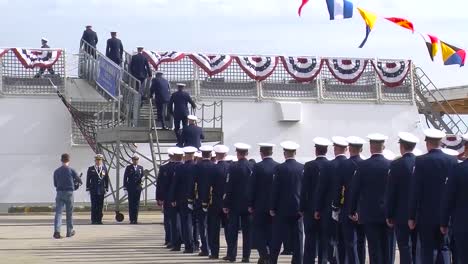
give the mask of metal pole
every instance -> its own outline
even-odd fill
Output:
[[[204,126],[204,119],[205,121],[204,115],[205,105],[203,102],[202,107],[202,129]]]
[[[115,211],[118,212],[120,211],[120,161],[119,161],[121,157],[120,156],[120,145],[121,143],[119,139],[117,141],[117,145],[115,151],[116,151],[115,155],[116,161],[116,184],[115,207]]]
[[[411,88],[410,86],[411,98],[411,104],[414,104],[415,102],[415,86],[414,88],[415,68],[413,63],[411,60],[410,65],[410,80]]]
[[[217,127],[215,126],[216,124],[216,113],[217,103],[215,100],[214,105],[214,107],[213,112],[214,110],[213,117],[213,128]]]

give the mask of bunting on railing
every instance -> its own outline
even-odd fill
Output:
[[[235,57],[239,65],[249,77],[258,81],[264,80],[270,76],[274,71],[278,63],[278,57],[263,56],[244,56],[240,57]]]
[[[0,58],[7,53],[10,49],[4,49],[0,48]]]
[[[188,56],[201,68],[210,76],[223,72],[225,70],[231,65],[232,61],[232,57],[229,55],[206,55],[197,53],[193,53]]]
[[[347,84],[355,83],[360,77],[363,73],[366,68],[368,61],[367,59],[326,59],[327,66],[333,76],[340,81]]]
[[[377,65],[373,60],[372,64],[380,79],[386,86],[391,87],[396,87],[401,85],[407,76],[411,67],[411,63],[410,59],[405,61],[387,61],[389,62],[381,61],[377,61]]]
[[[314,80],[319,73],[322,67],[322,61],[314,57],[288,57],[282,56],[281,58],[284,67],[289,74],[296,80],[300,82],[310,82]]]
[[[186,54],[182,53],[173,51],[171,52],[160,52],[148,51],[144,50],[143,53],[145,56],[155,69],[159,69],[158,68],[161,63],[170,62],[175,62],[180,60],[184,58]]]
[[[38,67],[45,68],[49,68],[53,66],[58,60],[62,54],[62,50],[54,50],[32,49],[26,49],[14,48],[13,51],[16,56],[21,63],[25,68],[34,68]]]

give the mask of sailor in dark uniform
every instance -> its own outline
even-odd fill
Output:
[[[222,212],[223,204],[223,198],[225,190],[226,178],[229,169],[229,165],[225,158],[230,149],[226,146],[222,145],[215,145],[214,150],[216,157],[215,173],[209,176],[210,178],[210,183],[209,187],[210,193],[207,222],[208,230],[207,229],[208,243],[211,252],[210,259],[219,259],[220,239],[220,229],[222,224],[226,225],[226,215]],[[226,227],[225,229],[225,235],[227,234]]]
[[[117,32],[113,31],[115,32],[111,32],[111,38],[107,40],[106,51],[106,57],[107,57],[115,63],[120,66],[121,65],[124,51],[123,45],[121,40],[117,38]]]
[[[174,166],[173,153],[174,148],[171,147],[167,150],[169,158],[169,161],[165,164],[160,166],[156,183],[156,199],[158,206],[162,207],[163,211],[165,236],[165,244],[163,244],[169,248],[172,248],[171,239],[172,236],[171,231],[170,215],[169,213],[171,208],[165,206],[165,203],[167,195],[167,191],[169,187],[168,182],[168,176]]]
[[[353,221],[360,221],[364,226],[368,244],[370,263],[388,264],[393,263],[393,230],[388,227],[386,223],[384,207],[384,200],[390,162],[383,155],[385,141],[389,137],[379,134],[371,134],[367,136],[370,141],[370,146],[371,158],[361,162],[358,170],[356,174],[353,178],[351,199],[350,216]],[[359,216],[357,211],[359,206]]]
[[[412,247],[416,245],[417,240],[413,240],[412,232],[408,226],[408,211],[409,213],[408,203],[416,156],[412,153],[416,145],[419,141],[419,139],[411,133],[403,132],[398,133],[399,139],[401,158],[395,160],[391,163],[389,173],[385,200],[386,202],[386,219],[388,226],[395,229],[398,244],[400,259],[400,263],[415,263],[413,260],[413,252]]]
[[[447,181],[457,163],[457,159],[442,152],[440,148],[441,144],[441,139],[445,137],[445,133],[439,130],[433,129],[428,129],[423,131],[426,137],[426,145],[428,153],[416,158],[413,178],[413,182],[410,189],[409,208],[409,217],[408,224],[411,230],[417,228],[421,244],[421,263],[433,263],[437,253],[441,253],[445,238],[440,231],[441,209],[440,211],[442,196],[445,190]],[[449,263],[449,256],[444,255],[444,263]]]
[[[468,263],[468,212],[467,208],[468,204],[468,159],[465,159],[463,162],[455,166],[453,172],[448,179],[446,192],[445,192],[442,204],[441,221],[441,225],[440,229],[443,235],[447,235],[450,221],[451,234],[453,234],[456,251],[451,253],[458,255],[456,257],[457,263]],[[468,158],[468,134],[463,135],[464,145],[464,156]]]
[[[80,47],[84,46],[85,50],[85,52],[91,55],[95,58],[96,56],[96,48],[98,41],[98,37],[95,31],[94,32],[91,25],[87,25],[85,30],[82,35],[82,37],[80,43]],[[84,43],[86,41],[87,45]]]
[[[103,163],[103,155],[99,154],[95,156],[95,165],[88,168],[87,175],[86,186],[86,190],[90,193],[91,201],[91,220],[92,224],[102,224],[103,210],[103,205],[104,197],[108,190],[109,182],[109,177],[108,172]]]
[[[319,254],[319,263],[326,262],[328,258],[327,253],[322,255],[323,251],[319,246],[318,242],[320,238],[320,221],[315,219],[314,216],[316,200],[316,192],[320,175],[329,175],[330,167],[330,162],[326,157],[328,146],[332,144],[328,139],[319,137],[313,139],[315,146],[315,151],[316,159],[312,161],[307,162],[304,167],[303,179],[301,191],[300,210],[303,217],[305,237],[304,254],[304,263],[315,263],[315,259],[317,255],[317,249]]]
[[[173,161],[172,165],[168,168],[166,177],[164,181],[165,181],[167,185],[166,194],[166,199],[164,203],[164,210],[168,210],[167,214],[170,222],[171,230],[171,244],[169,248],[173,251],[180,251],[180,246],[182,242],[181,226],[180,221],[180,216],[178,211],[173,206],[171,202],[170,193],[171,186],[173,186],[173,181],[175,180],[177,172],[180,172],[179,167],[184,164],[184,152],[182,148],[172,148],[173,157]]]
[[[259,143],[262,161],[254,165],[251,178],[250,191],[249,211],[253,216],[253,243],[258,251],[260,259],[259,259],[258,263],[269,263],[271,249],[272,227],[272,218],[269,212],[271,197],[271,190],[273,181],[273,177],[276,167],[280,164],[272,159],[274,144],[266,143]]]
[[[140,199],[144,177],[143,168],[141,165],[138,165],[139,160],[139,156],[135,154],[132,157],[132,164],[128,165],[125,170],[123,183],[124,191],[128,194],[128,198],[129,214],[130,224],[137,224]]]
[[[190,115],[186,118],[188,118],[189,125],[183,128],[182,135],[184,146],[190,146],[194,147],[198,149],[201,145],[201,139],[202,141],[205,137],[202,128],[198,127],[197,124],[198,119],[195,115]]]
[[[168,105],[170,100],[171,94],[171,88],[169,83],[163,76],[163,72],[157,71],[156,76],[152,81],[150,91],[150,98],[154,98],[155,105],[157,113],[157,119],[161,121],[162,127],[163,129],[167,129],[166,125],[166,121],[168,114]]]
[[[183,145],[182,131],[180,132],[181,122],[184,129],[187,125],[187,118],[189,114],[189,110],[187,105],[190,104],[193,110],[196,108],[196,105],[188,93],[184,91],[186,85],[182,83],[178,83],[177,86],[178,91],[172,94],[169,103],[169,108],[168,108],[174,119],[174,131],[176,135],[179,147]]]
[[[40,69],[38,73],[33,77],[38,78],[40,78],[45,72],[46,69],[51,75],[54,75],[55,73],[51,65],[50,67],[49,67],[40,67]],[[44,61],[48,61],[50,58],[51,60],[52,55],[51,51],[43,51],[41,55],[41,60]],[[50,46],[47,44],[49,40],[44,37],[42,37],[41,42],[42,45],[41,46],[42,49],[50,49]]]
[[[238,162],[233,163],[229,168],[229,172],[226,181],[226,191],[223,212],[228,215],[228,241],[227,256],[223,259],[232,262],[236,261],[237,251],[239,224],[241,225],[243,242],[242,245],[243,252],[242,261],[244,263],[248,263],[250,259],[251,249],[251,217],[248,210],[248,186],[252,172],[252,168],[251,165],[247,159],[248,151],[250,147],[249,145],[242,143],[236,143],[235,146],[238,158]]]
[[[198,256],[209,256],[210,252],[208,244],[207,231],[207,216],[209,203],[210,189],[210,178],[216,171],[215,164],[211,160],[211,154],[213,150],[213,146],[205,145],[200,147],[200,151],[202,152],[202,160],[196,164],[195,168],[195,214],[197,219],[198,229],[200,234],[201,244],[201,251]]]
[[[301,188],[303,176],[304,165],[295,160],[296,150],[300,147],[296,142],[287,141],[280,144],[284,151],[285,162],[277,166],[275,171],[271,196],[270,213],[273,218],[272,248],[271,251],[271,263],[276,264],[280,253],[281,243],[286,240],[289,234],[293,234],[292,246],[293,252],[291,263],[298,264],[303,264],[303,223],[300,211],[300,202]]]
[[[183,150],[185,154],[185,162],[175,167],[174,179],[171,183],[168,196],[172,206],[180,217],[180,223],[182,240],[177,242],[177,244],[173,245],[172,251],[180,251],[181,243],[182,241],[185,245],[185,249],[183,253],[194,253],[194,247],[192,221],[192,217],[194,206],[194,174],[195,170],[194,155],[197,149],[193,147],[185,147]],[[176,221],[172,226],[179,226]],[[173,218],[173,222],[178,220]]]
[[[130,74],[135,78],[140,81],[141,89],[139,85],[135,88],[139,91],[143,98],[144,94],[145,81],[147,78],[150,79],[152,75],[151,69],[149,63],[147,59],[143,53],[144,47],[141,46],[136,48],[138,53],[132,56],[131,61],[129,66]]]

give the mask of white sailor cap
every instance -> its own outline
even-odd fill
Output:
[[[184,87],[187,85],[184,83],[177,83],[176,86],[179,87]]]
[[[205,152],[211,152],[213,151],[213,147],[209,145],[202,145],[199,149],[200,151]]]
[[[371,141],[376,141],[380,142],[380,141],[382,142],[388,139],[388,136],[378,133],[372,133],[374,134],[370,134],[366,137]]]
[[[404,142],[412,143],[416,144],[419,143],[419,139],[414,135],[408,132],[400,132],[398,135],[401,141],[406,141]]]
[[[466,135],[465,133],[462,137],[462,139],[466,142],[468,142],[468,132]]]
[[[197,153],[196,151],[194,156],[197,158],[201,158],[202,156],[202,155],[201,151],[197,151]]]
[[[198,117],[194,115],[190,115],[187,117],[189,119],[187,120],[198,121]]]
[[[313,139],[313,143],[317,146],[329,146],[333,144],[326,138],[321,137],[317,137]]]
[[[351,145],[364,145],[366,143],[365,140],[359,137],[355,136],[350,136],[346,138],[346,139],[350,146]]]
[[[134,153],[136,154],[133,154],[131,158],[133,159],[131,160],[138,160],[140,158],[138,154]]]
[[[95,154],[95,160],[103,160],[104,158],[105,157],[101,154],[97,154],[96,156]]]
[[[177,148],[179,147],[175,148],[174,147],[173,154],[174,155],[184,155],[184,150],[181,148]]]
[[[184,153],[189,153],[189,154],[197,152],[197,148],[189,146],[188,147],[184,147],[183,149]]]
[[[47,42],[48,42],[48,39],[44,37],[42,37],[41,40]]]
[[[442,152],[443,152],[448,155],[458,157],[459,154],[461,154],[457,151],[449,148],[442,148]]]
[[[346,138],[339,136],[334,136],[333,138],[332,136],[332,141],[334,145],[340,146],[343,147],[347,147],[349,144],[347,140],[346,139]]]
[[[382,153],[383,156],[388,160],[394,160],[396,158],[396,154],[391,151],[392,150],[385,149]]]
[[[446,133],[440,130],[435,129],[431,128],[432,129],[425,129],[423,132],[426,137],[426,138],[437,139],[441,139],[445,137],[446,135]]]
[[[220,153],[224,154],[229,152],[229,147],[228,147],[224,145],[218,145],[214,146],[213,150],[217,153]]]
[[[248,150],[252,147],[250,145],[243,143],[235,143],[234,146],[236,149],[237,150]]]
[[[420,156],[424,154],[423,153],[420,149],[415,148],[412,153],[416,156]]]
[[[275,144],[269,143],[258,143],[259,148],[260,147],[263,147],[272,148],[276,146]]]
[[[170,147],[170,149],[169,147],[167,151],[169,155],[174,155],[174,150],[177,148],[175,147]]]
[[[300,145],[295,142],[291,141],[283,141],[285,142],[281,142],[280,145],[284,150],[296,150],[300,148]]]

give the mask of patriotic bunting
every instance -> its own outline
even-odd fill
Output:
[[[30,69],[38,67],[48,68],[54,65],[62,55],[62,50],[54,50],[32,49],[26,49],[14,48],[13,51],[16,56],[23,66]]]
[[[366,11],[360,8],[358,8],[358,10],[360,13],[366,25],[366,35],[363,41],[359,47],[360,48],[362,48],[365,44],[374,26],[377,19],[377,16],[373,13]]]
[[[429,55],[432,61],[434,61],[434,57],[437,55],[439,48],[438,44],[439,42],[438,38],[428,34],[423,35],[421,34],[426,43],[427,48],[429,53]]]
[[[223,71],[229,67],[232,61],[232,57],[228,55],[208,55],[199,54],[193,53],[195,54],[190,54],[189,57],[201,68],[210,76],[217,74]]]
[[[326,0],[327,5],[330,17],[330,20],[341,19],[345,19],[352,18],[353,14],[353,3],[347,0]]]
[[[387,17],[389,18],[385,18],[385,19],[398,25],[402,27],[411,30],[414,34],[414,28],[413,23],[405,19],[401,18],[391,17]]]
[[[298,15],[301,16],[302,11],[303,7],[307,4],[309,0],[302,0],[302,2],[298,10]]]
[[[464,66],[466,55],[466,51],[464,50],[448,44],[444,42],[440,41],[441,48],[442,52],[443,62],[444,60],[444,65],[453,65],[457,64],[461,66],[460,67]]]
[[[175,62],[180,60],[184,58],[186,54],[182,53],[173,51],[171,52],[159,52],[149,51],[143,50],[143,54],[149,61],[153,66],[156,70],[158,68],[161,63],[170,62]]]
[[[7,53],[10,49],[4,49],[0,48],[0,58]]]
[[[340,81],[347,84],[355,83],[360,77],[366,68],[368,61],[367,59],[325,59],[327,64],[328,68],[333,76]]]
[[[275,69],[278,63],[278,57],[271,57],[249,56],[245,56],[241,57],[235,57],[239,65],[249,77],[258,81],[263,81],[271,75]]]
[[[314,80],[319,73],[322,67],[322,61],[314,57],[285,57],[281,57],[283,65],[287,72],[296,80],[300,82],[310,82]]]
[[[396,87],[401,85],[408,74],[410,69],[411,61],[408,60],[404,61],[387,61],[389,62],[382,61],[378,61],[376,65],[372,60],[372,64],[379,77],[384,84],[389,87]]]

